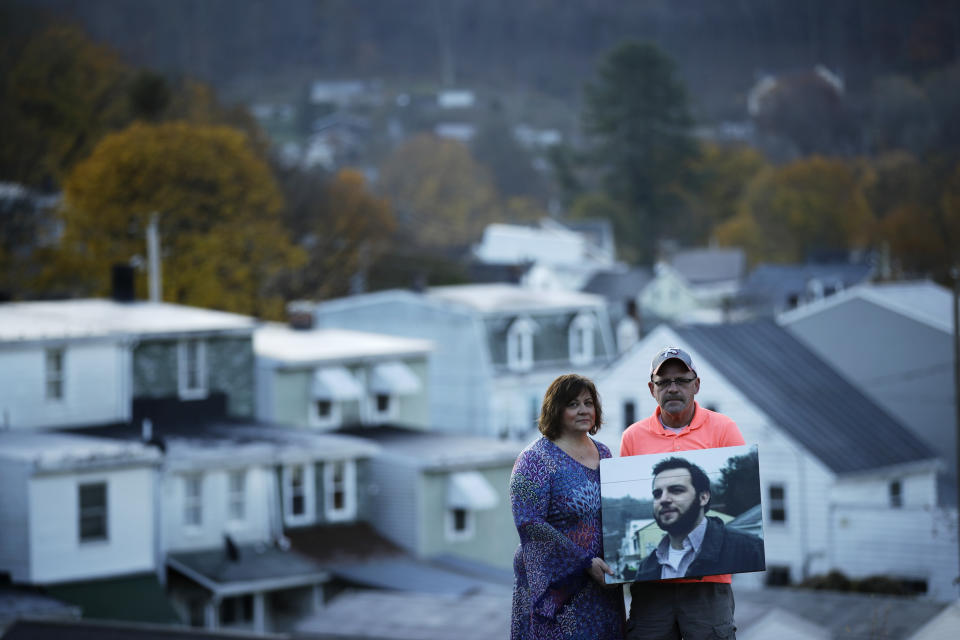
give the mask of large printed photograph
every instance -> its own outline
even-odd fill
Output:
[[[765,569],[758,446],[753,445],[672,452],[601,460],[601,498],[605,561],[615,572],[605,579],[609,584],[761,571]]]

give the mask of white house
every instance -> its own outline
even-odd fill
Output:
[[[680,345],[691,353],[702,383],[697,399],[701,406],[722,412],[736,420],[747,442],[759,444],[767,583],[785,584],[837,568],[854,578],[880,574],[896,578],[941,601],[958,597],[953,580],[957,572],[956,510],[938,509],[935,477],[939,465],[933,451],[911,435],[907,429],[785,330],[769,321],[722,325],[659,326],[595,379],[602,397],[606,425],[597,436],[614,448],[625,424],[652,414],[656,405],[648,390],[650,358],[664,346]],[[744,574],[735,579],[741,584],[756,584],[764,574]]]
[[[394,290],[348,297],[319,303],[313,308],[317,328],[344,328],[432,340],[435,346],[429,365],[429,393],[430,423],[433,428],[477,435],[524,438],[533,432],[545,388],[558,375],[574,371],[589,375],[610,361],[616,352],[603,297],[568,291],[538,291],[512,285],[494,284],[433,287],[422,293]]]
[[[348,425],[388,423],[426,429],[429,425],[428,386],[428,357],[434,346],[430,341],[342,329],[296,329],[283,325],[273,324],[259,328],[253,337],[256,356],[257,417],[265,421],[328,430]]]
[[[669,260],[659,261],[654,267],[654,278],[640,294],[641,313],[669,321],[713,323],[725,321],[730,306],[740,287],[746,272],[746,260],[744,250],[737,248],[701,248],[676,252]]]
[[[151,498],[154,492],[155,470],[160,462],[160,454],[154,449],[139,443],[120,443],[85,436],[5,430],[0,432],[0,523],[0,571],[8,573],[14,582],[41,585],[156,571],[155,552],[156,522]]]

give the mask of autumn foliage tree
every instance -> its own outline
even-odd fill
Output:
[[[68,287],[73,294],[102,295],[108,293],[110,265],[145,256],[145,229],[156,213],[162,245],[163,300],[272,318],[281,317],[284,303],[275,283],[282,274],[303,264],[303,253],[291,243],[281,222],[282,197],[268,166],[253,153],[244,134],[225,127],[191,125],[177,122],[156,125],[138,124],[104,138],[88,158],[76,165],[65,182],[62,216],[64,231],[61,246],[48,274],[48,282]]]
[[[382,191],[391,201],[395,210],[399,229],[406,237],[424,247],[435,248],[461,245],[478,240],[485,226],[499,218],[497,193],[489,173],[473,159],[467,147],[456,141],[438,138],[427,133],[412,138],[396,150],[386,161],[381,169],[380,186]]]
[[[363,173],[352,169],[342,169],[332,177],[294,170],[282,171],[281,182],[287,201],[285,216],[287,225],[308,257],[302,269],[293,275],[289,290],[292,296],[320,299],[336,297],[364,287],[367,270],[381,255],[387,247],[395,228],[395,221],[388,201],[369,192]]]
[[[743,194],[735,216],[719,226],[716,231],[717,240],[723,245],[744,247],[751,262],[802,262],[817,254],[845,252],[858,248],[865,248],[875,233],[875,221],[865,193],[864,180],[856,166],[842,160],[816,156],[781,167],[764,169],[758,173]]]

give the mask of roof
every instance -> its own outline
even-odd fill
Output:
[[[736,593],[736,618],[738,631],[743,630],[744,636],[772,610],[780,609],[804,620],[813,622],[828,629],[832,638],[856,639],[876,637],[881,632],[881,637],[893,640],[909,638],[919,627],[942,611],[946,605],[929,600],[916,598],[780,587],[760,589],[739,589]]]
[[[391,426],[357,427],[337,431],[368,440],[380,446],[383,455],[407,460],[417,467],[426,470],[443,470],[463,468],[479,468],[487,466],[512,465],[525,443],[514,441],[448,433],[417,431]]]
[[[953,331],[952,309],[953,301],[952,292],[947,288],[927,280],[864,284],[782,314],[779,319],[780,323],[787,324],[842,304],[853,299],[862,299],[940,330],[949,332]]]
[[[250,333],[257,324],[254,318],[231,313],[167,303],[141,302],[120,302],[104,299],[80,299],[76,300],[0,303],[0,341],[13,341],[74,338],[159,336],[180,333],[238,332]]]
[[[307,460],[333,460],[371,456],[380,451],[378,447],[366,440],[341,434],[314,431],[280,425],[222,419],[205,422],[174,422],[164,425],[154,425],[152,429],[153,442],[161,443],[166,452],[166,466],[174,470],[204,467],[233,467],[254,464],[284,464]],[[92,434],[104,439],[141,442],[143,435],[141,427],[128,424],[113,424],[69,430],[75,434],[80,432]]]
[[[773,421],[836,473],[849,473],[900,464],[931,460],[936,456],[903,426],[855,387],[790,333],[769,319],[748,323],[717,325],[691,325],[676,328],[676,332],[688,346],[746,394],[752,402],[771,417]]]
[[[738,248],[700,248],[675,252],[669,262],[671,267],[691,284],[696,285],[731,280],[739,280],[744,276],[746,267],[746,257],[744,251]]]
[[[618,301],[636,298],[653,278],[652,271],[648,268],[640,267],[623,269],[599,271],[591,277],[581,290],[585,292],[604,296],[607,300]]]
[[[429,298],[465,306],[484,313],[506,313],[552,311],[604,306],[604,299],[596,295],[572,291],[558,290],[539,290],[501,283],[456,285],[429,288],[426,294]]]
[[[376,532],[369,523],[360,521],[342,524],[328,524],[291,528],[285,532],[293,549],[313,559],[324,566],[334,563],[364,561],[373,558],[381,558],[400,555],[404,553],[399,547]]]
[[[139,442],[118,442],[109,438],[58,432],[1,430],[0,435],[0,460],[17,461],[30,465],[37,471],[57,471],[87,469],[101,469],[134,464],[147,465],[159,463],[160,455],[157,450]]]
[[[323,610],[303,621],[296,630],[301,633],[335,633],[345,638],[407,640],[481,640],[510,637],[511,594],[508,589],[502,593],[444,594],[364,590],[344,592],[327,604]]]
[[[11,625],[2,636],[2,640],[60,640],[67,637],[73,640],[250,640],[254,638],[265,640],[285,638],[290,636],[239,631],[211,631],[186,627],[149,624],[137,624],[120,622],[75,620],[71,621],[49,620],[18,620]],[[332,636],[321,636],[318,640]]]
[[[58,584],[47,587],[48,593],[52,596],[80,607],[84,618],[95,619],[105,619],[164,624],[181,623],[180,619],[168,598],[164,588],[153,572],[141,574],[94,580],[89,580]]]
[[[818,280],[826,286],[835,286],[839,284],[844,289],[863,282],[873,274],[873,266],[866,264],[838,263],[810,263],[808,264],[761,264],[756,266],[747,277],[739,295],[749,301],[764,302],[775,305],[784,304],[792,294],[801,296],[807,293],[808,284],[814,280]]]
[[[397,337],[376,333],[337,329],[323,329],[301,330],[278,324],[270,324],[257,329],[254,335],[254,349],[257,356],[264,356],[292,364],[307,364],[341,359],[417,355],[425,354],[432,350],[434,344],[427,340]]]
[[[26,617],[61,618],[79,618],[82,612],[78,606],[64,602],[44,593],[38,588],[19,586],[0,586],[0,629],[2,629],[14,619]]]
[[[168,566],[213,592],[224,595],[316,584],[329,580],[329,574],[311,559],[293,550],[285,550],[269,545],[234,545],[238,554],[233,558],[225,548],[187,552],[169,553],[166,560]]]

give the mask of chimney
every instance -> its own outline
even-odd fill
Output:
[[[134,269],[130,264],[118,263],[112,266],[111,281],[111,296],[114,301],[124,303],[133,302],[135,298],[134,291]]]
[[[301,302],[291,302],[287,308],[288,324],[292,329],[303,330],[309,330],[314,328],[314,318],[312,306],[310,304]]]

